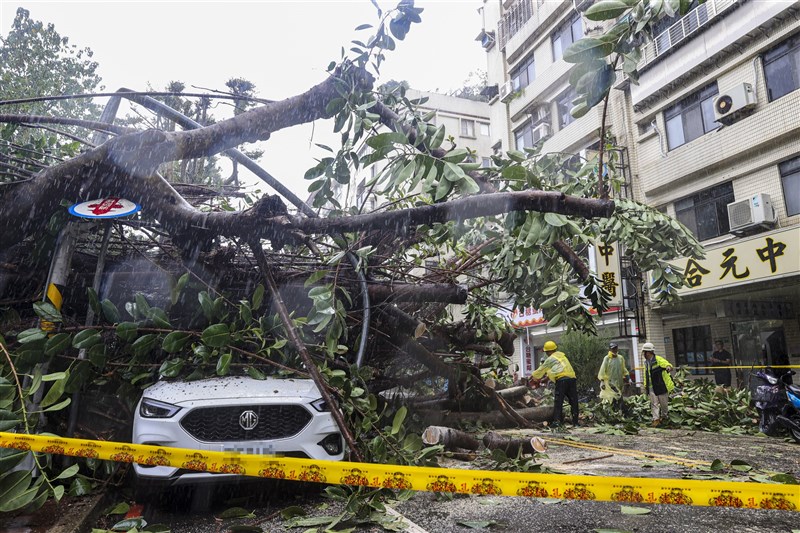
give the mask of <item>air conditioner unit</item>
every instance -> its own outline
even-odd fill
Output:
[[[727,205],[728,216],[730,228],[730,232],[734,234],[740,234],[752,229],[761,227],[774,225],[777,221],[776,214],[769,195],[765,193],[760,193],[743,200],[733,202]]]
[[[514,94],[513,84],[512,81],[509,81],[500,86],[499,92],[500,96],[500,100],[505,103],[509,102],[513,98]]]
[[[483,31],[481,38],[481,45],[484,49],[488,51],[494,46],[496,39],[494,31],[487,32]]]
[[[550,135],[550,125],[546,123],[542,123],[533,129],[532,132],[533,142],[535,143],[547,136]]]
[[[757,102],[755,94],[752,85],[748,83],[742,83],[732,88],[725,93],[716,97],[713,102],[713,106],[715,118],[718,122],[727,123],[732,122],[745,111],[754,108]]]

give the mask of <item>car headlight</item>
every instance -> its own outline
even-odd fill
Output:
[[[330,411],[330,409],[328,405],[323,398],[321,398],[312,402],[311,401],[311,406],[315,408],[317,411],[321,412],[325,412]]]
[[[169,418],[173,416],[182,409],[180,407],[167,403],[147,398],[143,398],[139,410],[140,415],[145,418]]]

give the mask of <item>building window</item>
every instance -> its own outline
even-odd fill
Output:
[[[520,151],[524,150],[526,148],[531,148],[545,137],[550,134],[550,130],[549,126],[546,122],[542,123],[533,123],[529,120],[522,128],[514,133],[516,149]]]
[[[689,367],[692,374],[696,375],[701,374],[710,374],[712,370],[692,368],[693,367],[706,367],[711,366],[709,360],[713,352],[711,330],[711,326],[697,326],[695,327],[681,328],[672,330],[674,341],[675,356],[677,365],[685,365]]]
[[[666,126],[668,149],[672,150],[718,128],[720,124],[714,120],[713,99],[718,93],[718,88],[715,81],[702,89],[688,96],[664,111],[664,117]]]
[[[479,127],[480,135],[483,136],[490,136],[490,125],[487,123],[479,123]]]
[[[466,137],[475,138],[475,122],[472,120],[461,119],[460,124],[461,122],[461,136]]]
[[[510,74],[513,90],[516,91],[527,86],[535,80],[535,64],[533,54],[530,57],[525,59],[522,63],[513,69]]]
[[[482,157],[481,163],[481,167],[484,168],[488,168],[492,167],[492,161],[490,157]]]
[[[800,214],[800,155],[779,165],[787,216],[791,216]]]
[[[769,101],[775,100],[800,88],[800,33],[784,41],[766,52],[763,56],[763,65]]]
[[[575,89],[571,86],[569,89],[557,97],[557,104],[559,120],[559,129],[562,129],[574,121],[575,119],[570,112],[572,108],[572,102],[577,96]]]
[[[551,36],[553,51],[554,62],[562,58],[564,51],[574,42],[583,38],[583,32],[582,21],[579,15],[574,15],[567,23],[562,26]]]
[[[676,218],[695,234],[700,241],[712,238],[728,233],[730,229],[727,211],[727,205],[735,200],[732,183],[729,182],[707,189],[689,197],[684,198],[675,202],[675,208]]]

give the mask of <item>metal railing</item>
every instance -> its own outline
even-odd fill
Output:
[[[504,47],[508,40],[518,32],[533,15],[534,11],[533,7],[532,0],[517,0],[506,12],[503,16],[498,26],[498,33],[500,48]]]
[[[698,31],[711,21],[744,0],[708,0],[689,12],[663,32],[656,36],[643,47],[640,68],[650,63],[690,38],[692,34]]]

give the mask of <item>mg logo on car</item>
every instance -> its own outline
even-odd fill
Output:
[[[254,411],[250,410],[246,410],[240,415],[239,420],[239,424],[243,429],[248,431],[253,429],[257,426],[258,422],[258,415]]]

